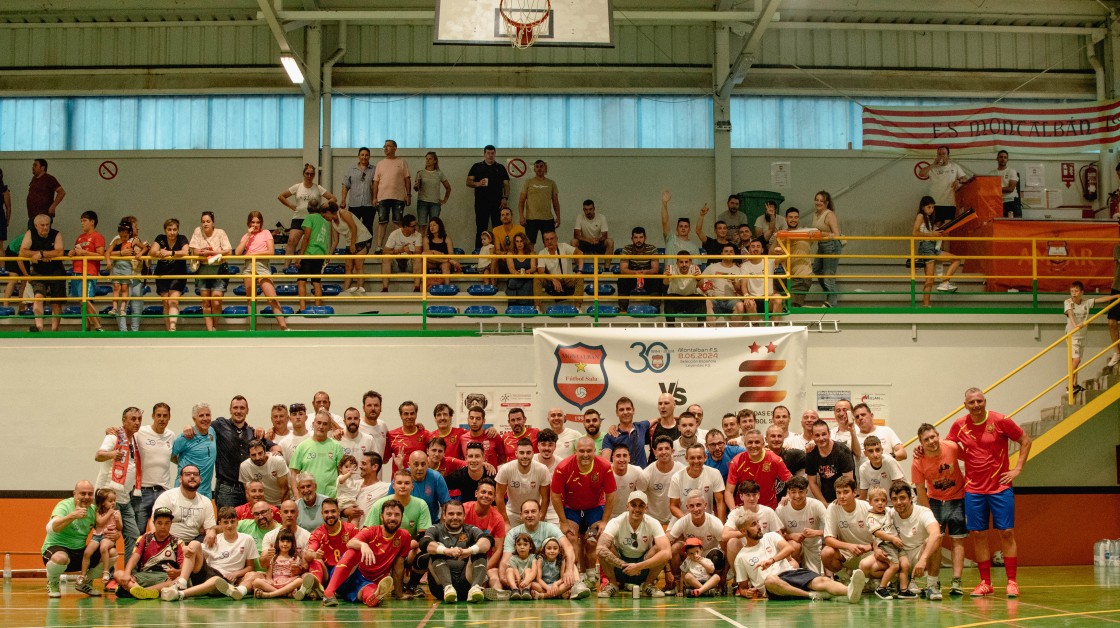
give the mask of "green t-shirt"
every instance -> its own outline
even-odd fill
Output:
[[[330,244],[330,240],[331,228],[325,219],[321,214],[313,213],[303,220],[303,226],[304,230],[310,229],[307,248],[305,252],[306,255],[325,255],[329,253],[328,248]]]
[[[292,470],[309,473],[315,477],[318,486],[317,493],[336,498],[337,466],[344,453],[340,443],[330,438],[320,443],[312,437],[300,443],[293,452],[288,466]]]
[[[254,519],[238,520],[237,527],[237,531],[251,536],[255,541],[257,546],[258,552],[263,553],[264,549],[262,543],[264,536],[275,527],[268,530],[264,530],[259,527]]]
[[[45,552],[50,546],[61,546],[69,549],[80,550],[85,548],[91,529],[95,522],[95,507],[91,504],[87,509],[87,517],[72,522],[61,531],[57,532],[52,531],[48,532],[41,551]],[[51,513],[50,519],[65,517],[72,513],[75,509],[74,497],[70,497],[59,502]]]
[[[432,526],[430,511],[425,501],[416,497],[412,496],[404,509],[401,527],[409,532],[413,539],[418,539],[420,535]],[[394,499],[395,495],[389,495],[374,502],[366,516],[364,522],[365,527],[381,524],[381,505],[390,499]]]

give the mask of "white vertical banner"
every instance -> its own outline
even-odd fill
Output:
[[[759,415],[759,422],[765,425],[774,405],[786,405],[796,414],[804,405],[804,379],[806,370],[808,333],[805,327],[762,328],[534,328],[536,375],[542,407],[561,407],[571,418],[582,417],[583,411],[593,408],[603,414],[605,424],[614,423],[614,401],[626,395],[634,402],[637,420],[655,418],[658,395],[666,392],[675,398],[678,413],[694,402],[705,408],[704,429],[719,428],[721,415],[748,407]]]

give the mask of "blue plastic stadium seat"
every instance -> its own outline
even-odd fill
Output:
[[[474,305],[466,308],[464,313],[469,316],[483,317],[488,316],[494,316],[498,314],[498,311],[496,307],[489,305]]]
[[[658,254],[665,254],[665,248],[663,247],[661,247],[657,249]]]
[[[100,276],[109,276],[110,270],[108,267],[105,267],[100,270]]]
[[[464,255],[465,251],[461,248],[457,247],[453,247],[453,254],[458,255]]]
[[[74,272],[72,267],[67,267],[65,270],[65,275],[70,276],[75,276],[75,272]]]
[[[336,248],[335,253],[337,255],[348,255],[350,250],[346,247],[342,247],[340,248]]]
[[[431,317],[451,317],[458,313],[458,309],[452,306],[444,305],[432,305],[427,307],[427,315]]]
[[[180,311],[180,315],[185,316],[202,316],[204,312],[202,306],[198,305],[193,305],[182,308]]]
[[[286,316],[293,315],[294,311],[292,307],[283,305],[281,307],[281,315]],[[273,314],[273,310],[271,306],[266,306],[261,310],[261,314],[264,315],[269,316]]]
[[[15,308],[8,306],[0,306],[0,317],[7,317],[14,316],[16,312]]]
[[[164,312],[162,305],[148,305],[143,308],[141,314],[147,316],[153,316],[162,315]]]
[[[274,254],[277,255],[284,255],[286,251],[284,247],[280,247],[278,248],[274,248]]]
[[[514,306],[508,306],[505,311],[505,314],[509,316],[532,316],[540,313],[535,306],[516,305]]]
[[[497,294],[497,287],[493,285],[481,284],[474,284],[469,286],[467,290],[468,294],[472,296],[493,296]]]
[[[614,255],[619,255],[622,253],[623,249],[621,248],[616,248],[614,252]]]
[[[597,312],[599,317],[613,317],[619,315],[619,307],[612,305],[598,305]],[[596,315],[596,306],[592,305],[587,308],[586,313],[592,316]]]
[[[462,266],[462,270],[463,274],[479,274],[479,272],[475,265],[471,264],[463,263]]]
[[[112,311],[113,307],[111,306],[105,306],[107,307],[102,308],[99,313],[102,316],[108,316],[111,311]]]
[[[451,284],[438,284],[438,285],[429,286],[428,293],[433,296],[454,296],[459,293],[459,289],[457,285]]]
[[[234,287],[233,294],[237,296],[246,296],[246,291],[245,286],[242,284]]]
[[[580,312],[577,307],[571,305],[561,304],[549,306],[546,312],[550,317],[571,317],[578,316]]]
[[[298,288],[297,284],[278,284],[274,286],[278,296],[296,296],[298,293]],[[243,292],[245,287],[241,286]]]
[[[20,315],[25,316],[33,316],[33,309],[29,306],[20,311]],[[44,305],[44,315],[52,315],[52,309],[50,305]]]
[[[68,305],[63,307],[62,314],[64,316],[80,316],[82,309],[80,305]]]
[[[322,274],[345,274],[345,267],[343,264],[333,263],[332,264],[328,264],[323,267]]]
[[[112,292],[112,286],[108,284],[98,284],[94,291],[94,296],[99,297],[104,297],[110,295]]]
[[[142,294],[146,295],[151,293],[151,288],[149,285],[145,284],[143,288]]]
[[[324,316],[333,315],[335,312],[333,307],[329,306],[309,306],[298,312],[305,316]]]
[[[248,316],[248,306],[244,305],[233,305],[231,306],[226,306],[222,312],[223,316],[234,317],[244,317]]]
[[[241,267],[237,265],[233,264],[229,264],[227,268],[228,268],[228,275],[237,275],[241,273]]]
[[[340,284],[328,283],[324,283],[322,286],[322,291],[324,296],[337,296],[341,294],[342,288]]]
[[[614,286],[604,283],[600,283],[598,287],[600,296],[607,296],[613,295],[617,292]],[[594,284],[589,284],[585,285],[584,291],[586,295],[595,295]]]
[[[657,308],[651,305],[640,304],[638,305],[631,305],[626,312],[631,316],[657,316],[658,312]]]
[[[0,268],[0,276],[6,277],[7,275],[8,277],[8,272],[6,269]]]
[[[620,264],[618,263],[613,263],[610,268],[610,272],[613,274],[620,274]]]
[[[283,269],[282,274],[289,275],[296,275],[300,273],[298,267],[292,266],[288,266]]]

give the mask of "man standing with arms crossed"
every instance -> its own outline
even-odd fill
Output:
[[[988,543],[989,515],[993,525],[1000,533],[1007,577],[1007,597],[1018,597],[1017,572],[1017,546],[1014,530],[1014,501],[1013,480],[1020,475],[1030,452],[1032,442],[1029,436],[1015,423],[1003,415],[986,410],[986,398],[982,390],[974,387],[965,391],[965,407],[969,414],[956,420],[945,440],[953,442],[960,446],[965,469],[965,510],[966,524],[973,541],[981,582],[970,594],[974,597],[994,594],[991,582],[991,554]],[[1009,468],[1008,443],[1013,440],[1019,443],[1018,461],[1014,469]]]

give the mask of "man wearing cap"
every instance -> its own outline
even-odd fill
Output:
[[[153,511],[152,520],[153,531],[145,534],[139,539],[124,569],[116,572],[115,577],[119,585],[117,592],[117,597],[133,597],[139,599],[154,599],[160,596],[160,589],[177,586],[177,581],[185,571],[188,575],[192,572],[193,560],[184,556],[184,543],[169,532],[174,518],[171,508],[161,507]]]
[[[648,499],[644,491],[632,491],[628,497],[627,512],[610,520],[599,537],[596,552],[603,567],[603,574],[608,580],[598,594],[600,598],[608,598],[618,592],[620,585],[640,586],[644,595],[655,598],[664,597],[664,593],[655,586],[662,570],[669,561],[671,553],[669,541],[660,523],[646,513]]]
[[[42,547],[42,555],[47,574],[47,586],[49,598],[61,597],[60,578],[63,573],[80,570],[83,560],[83,555],[90,531],[95,521],[93,502],[94,488],[92,483],[82,480],[75,485],[72,497],[60,501],[53,510],[49,521],[46,527],[47,535]],[[94,552],[90,559],[90,566],[84,577],[87,582],[104,568],[99,565],[101,552]],[[108,532],[106,538],[112,538],[108,535],[119,535],[119,532]]]

